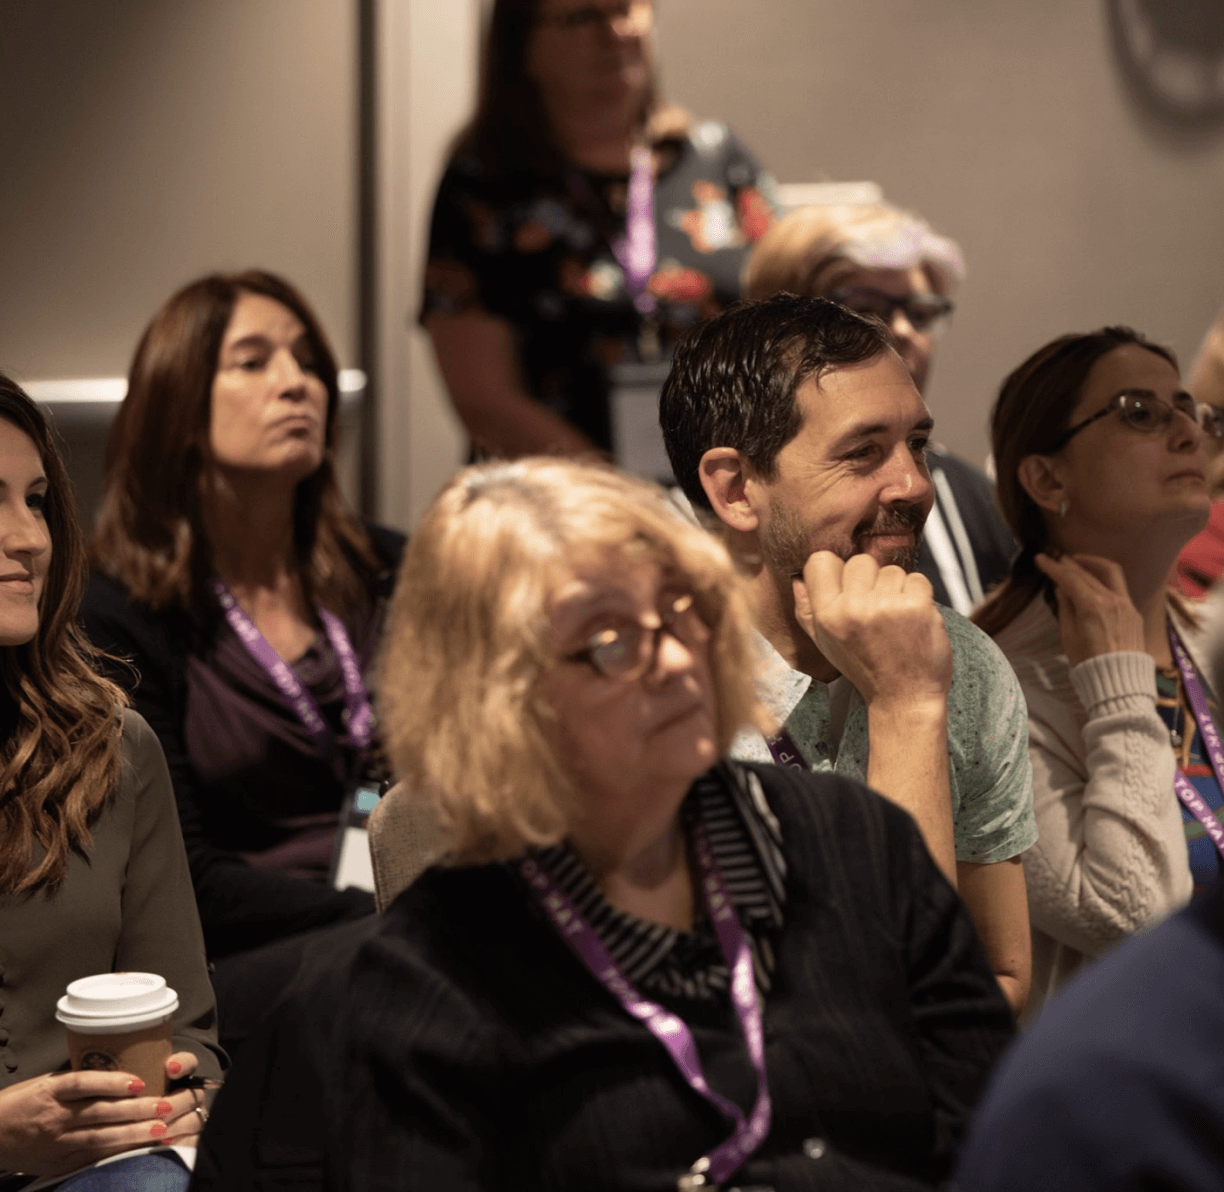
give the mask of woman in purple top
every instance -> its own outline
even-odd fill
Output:
[[[272,274],[252,272],[204,277],[176,293],[154,317],[135,352],[127,393],[108,442],[103,501],[91,549],[95,571],[82,612],[95,643],[135,664],[124,680],[164,746],[174,783],[209,953],[214,962],[224,1030],[232,1003],[227,958],[322,925],[370,912],[373,902],[364,891],[334,891],[325,882],[342,799],[371,766],[369,702],[362,677],[376,644],[385,584],[403,546],[399,535],[364,527],[344,506],[334,472],[339,391],[336,364],[316,317],[295,289]],[[241,965],[237,985],[255,981]]]

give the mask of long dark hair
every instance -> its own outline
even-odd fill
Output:
[[[0,886],[6,894],[58,888],[66,873],[69,855],[90,843],[90,826],[116,788],[120,769],[119,747],[125,698],[119,688],[99,675],[94,667],[95,654],[77,623],[86,570],[85,553],[71,484],[42,412],[14,381],[0,373],[0,418],[25,434],[37,449],[48,483],[43,510],[51,544],[51,555],[40,598],[38,628],[28,644],[0,648]],[[39,843],[44,854],[35,863],[34,844]]]
[[[475,114],[456,139],[455,152],[469,153],[489,174],[506,174],[522,171],[545,174],[560,174],[565,162],[554,140],[537,86],[527,74],[528,44],[537,19],[541,0],[495,0],[482,43],[478,96]],[[643,129],[660,104],[653,78],[638,115]]]
[[[133,598],[156,608],[175,606],[198,610],[207,605],[206,584],[213,571],[200,495],[211,469],[209,443],[211,392],[222,341],[238,298],[245,292],[272,298],[294,313],[305,327],[315,365],[328,394],[324,459],[319,468],[297,486],[294,505],[294,540],[299,576],[308,604],[315,598],[339,612],[355,606],[365,589],[354,567],[379,568],[363,527],[346,508],[337,482],[335,462],[339,395],[336,362],[316,316],[299,292],[280,277],[261,271],[208,275],[181,289],[166,302],[145,330],[132,361],[126,394],[107,441],[102,500],[90,552],[94,566],[124,582]]]
[[[1048,546],[1048,527],[1043,513],[1019,481],[1020,462],[1030,455],[1051,454],[1065,433],[1092,367],[1103,357],[1121,346],[1138,345],[1178,367],[1176,358],[1168,348],[1150,342],[1129,327],[1112,326],[1087,334],[1071,334],[1057,338],[1031,355],[1004,380],[991,415],[992,450],[997,472],[997,499],[1004,517],[1020,546],[1009,577],[971,619],[990,636],[998,635],[1045,587],[1048,579],[1036,567],[1035,557]]]

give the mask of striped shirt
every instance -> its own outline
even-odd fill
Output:
[[[686,825],[698,818],[705,826],[715,858],[752,950],[757,984],[762,996],[769,991],[774,962],[773,942],[782,928],[785,893],[786,863],[782,854],[780,829],[767,804],[757,776],[732,762],[723,762],[695,781],[681,809]],[[604,898],[589,871],[567,843],[538,851],[536,859],[583,915],[628,980],[641,992],[703,1001],[728,996],[729,973],[715,933],[702,904],[690,932],[643,920],[614,908]]]

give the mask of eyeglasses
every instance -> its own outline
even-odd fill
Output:
[[[582,649],[564,656],[564,661],[586,663],[601,675],[616,680],[633,681],[652,671],[656,666],[662,633],[666,632],[686,646],[699,646],[709,639],[709,630],[696,609],[694,596],[689,592],[674,598],[659,615],[659,624],[653,627],[634,622],[604,628],[593,635]]]
[[[1209,404],[1195,401],[1189,393],[1181,392],[1175,395],[1171,404],[1147,390],[1129,390],[1119,394],[1101,410],[1067,430],[1051,448],[1051,452],[1059,450],[1074,436],[1091,424],[1115,412],[1119,413],[1124,423],[1132,429],[1145,433],[1159,433],[1169,426],[1175,413],[1180,413],[1214,439],[1224,438],[1224,409]]]
[[[897,310],[903,311],[911,326],[917,331],[933,329],[952,314],[954,306],[951,300],[932,293],[925,293],[896,296],[871,288],[861,287],[847,287],[833,292],[829,296],[832,300],[860,314],[877,316],[890,327]]]
[[[600,22],[606,23],[613,33],[622,37],[644,36],[650,32],[654,18],[654,0],[629,0],[606,6],[591,4],[554,14],[539,17],[536,23],[540,25],[556,25],[564,31],[594,31]]]

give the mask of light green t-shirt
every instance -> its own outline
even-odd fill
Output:
[[[1015,857],[1038,839],[1033,810],[1026,706],[1016,675],[992,640],[958,613],[940,605],[953,653],[953,677],[948,699],[948,733],[950,781],[956,853],[958,861],[989,864]],[[826,684],[792,669],[763,637],[757,637],[762,657],[758,667],[757,694],[765,708],[785,727],[810,768],[866,781],[869,750],[867,715],[863,699],[845,677]],[[774,761],[764,737],[755,731],[738,735],[730,753],[737,759],[768,763]]]

